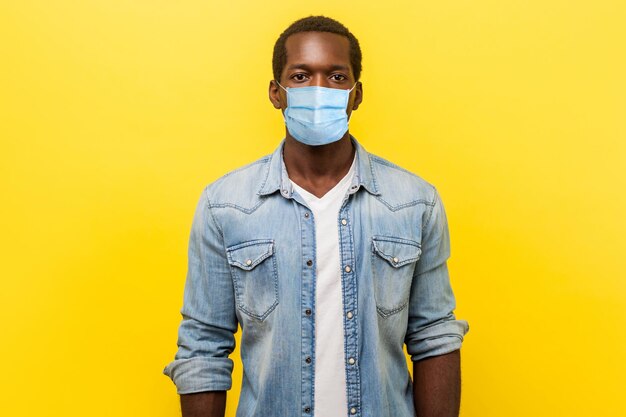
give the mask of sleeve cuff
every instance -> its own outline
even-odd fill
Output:
[[[469,330],[469,325],[467,321],[463,320],[449,320],[427,327],[422,330],[411,335],[408,335],[405,342],[407,346],[407,351],[413,362],[432,356],[436,356],[451,352],[460,349],[464,336]]]
[[[185,394],[209,391],[225,391],[230,389],[232,385],[232,379],[233,361],[229,358],[193,357],[195,358],[181,359],[174,360],[163,369],[163,374],[167,375],[176,385],[178,394]]]

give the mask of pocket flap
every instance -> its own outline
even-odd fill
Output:
[[[244,242],[227,248],[227,256],[229,264],[240,268],[244,270],[251,270],[264,260],[269,257],[274,253],[274,241],[270,239],[263,240],[256,240]]]
[[[397,268],[410,263],[417,261],[421,254],[421,249],[420,244],[412,240],[400,238],[384,236],[374,236],[372,239],[372,249],[376,254],[387,261],[392,266]]]

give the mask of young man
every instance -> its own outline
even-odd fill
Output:
[[[220,178],[205,188],[196,210],[189,244],[189,262],[176,358],[163,370],[178,387],[183,417],[224,417],[226,390],[231,388],[233,363],[229,356],[235,347],[234,334],[239,323],[242,329],[240,350],[244,374],[237,412],[238,417],[351,417],[457,417],[460,401],[460,348],[469,323],[454,318],[455,300],[448,277],[449,237],[445,212],[435,187],[419,177],[365,150],[348,131],[348,119],[362,102],[361,53],[357,39],[337,21],[319,15],[294,22],[276,41],[273,60],[274,79],[269,84],[269,98],[276,109],[282,110],[286,125],[286,137],[273,153]],[[413,362],[413,382],[406,366],[403,343]]]

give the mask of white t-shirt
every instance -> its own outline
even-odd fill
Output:
[[[338,221],[339,211],[355,171],[356,155],[349,172],[330,190],[320,198],[310,193],[291,181],[294,188],[306,202],[312,211],[315,223],[316,239],[316,289],[315,328],[314,417],[334,417],[347,414],[347,402],[344,345],[343,310]]]

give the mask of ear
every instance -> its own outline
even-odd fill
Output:
[[[281,92],[282,88],[277,84],[275,80],[271,80],[269,84],[269,89],[268,93],[269,95],[269,99],[273,105],[275,109],[283,109],[282,103]]]
[[[352,107],[352,111],[357,110],[363,99],[363,93],[362,84],[359,80],[356,85],[355,88],[355,97],[354,102]]]

